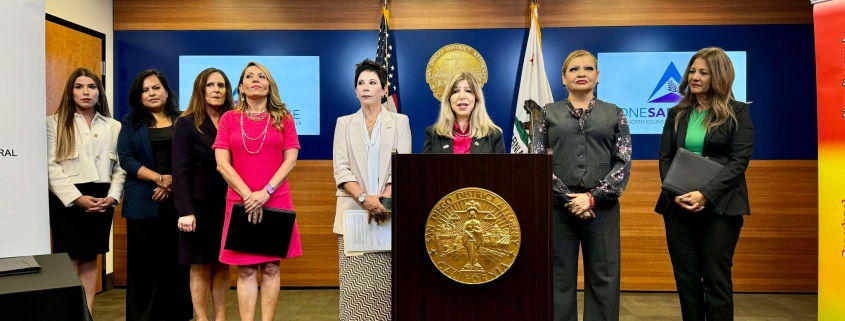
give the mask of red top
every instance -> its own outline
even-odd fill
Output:
[[[469,154],[470,152],[472,138],[470,135],[470,127],[468,126],[466,131],[462,132],[457,122],[454,126],[453,131],[454,136],[453,143],[453,154]]]

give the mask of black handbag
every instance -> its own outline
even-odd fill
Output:
[[[249,221],[249,216],[243,204],[235,204],[232,209],[224,249],[242,252],[278,256],[283,258],[287,257],[294,226],[296,215],[294,211],[270,208],[263,208],[262,222],[255,224]]]

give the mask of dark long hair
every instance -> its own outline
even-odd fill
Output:
[[[156,120],[152,113],[142,104],[141,99],[143,88],[143,83],[145,79],[151,76],[155,76],[159,79],[167,94],[167,99],[164,106],[164,111],[167,116],[171,117],[180,113],[178,106],[178,100],[176,95],[171,89],[166,78],[162,73],[155,69],[149,69],[142,72],[136,76],[131,86],[128,98],[128,102],[132,110],[132,127],[140,127],[141,125],[156,126]]]
[[[197,76],[194,82],[192,94],[185,112],[182,113],[181,117],[186,117],[193,116],[194,120],[194,124],[199,132],[202,133],[200,127],[207,116],[206,108],[207,108],[205,87],[210,76],[214,73],[219,73],[224,80],[226,93],[224,95],[224,99],[223,104],[220,109],[220,114],[233,109],[234,105],[231,83],[225,73],[219,69],[211,67],[204,70]]]
[[[683,76],[679,89],[683,97],[676,107],[675,122],[675,129],[677,133],[679,121],[687,114],[691,112],[699,103],[697,95],[691,93],[689,89],[689,71],[693,63],[700,58],[706,61],[711,74],[710,90],[707,94],[710,112],[705,115],[704,124],[709,132],[728,121],[734,126],[738,125],[736,116],[730,105],[730,101],[735,99],[732,91],[732,87],[735,77],[735,71],[729,56],[719,47],[708,47],[700,50],[691,57]]]
[[[56,154],[56,161],[60,161],[69,157],[75,148],[75,134],[74,117],[76,110],[76,104],[74,98],[74,86],[76,79],[83,76],[93,79],[98,91],[98,101],[94,108],[96,112],[106,117],[111,117],[108,102],[104,88],[100,79],[95,73],[86,68],[78,68],[69,75],[63,92],[61,100],[56,112],[53,116],[57,120]]]

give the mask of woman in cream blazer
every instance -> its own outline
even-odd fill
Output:
[[[85,290],[88,308],[92,308],[95,293],[97,273],[97,255],[109,252],[109,236],[112,222],[114,207],[121,198],[125,173],[119,166],[116,151],[117,138],[120,128],[120,123],[111,118],[107,100],[100,78],[88,69],[80,68],[72,72],[67,81],[57,112],[46,119],[48,150],[49,206],[53,253],[68,253]]]
[[[366,210],[377,225],[384,220],[386,213],[380,201],[381,197],[390,197],[392,193],[391,182],[391,151],[395,149],[400,153],[411,153],[411,137],[408,116],[387,111],[381,104],[381,99],[386,91],[387,72],[384,67],[367,59],[357,65],[355,76],[355,88],[361,107],[356,113],[338,118],[335,131],[333,151],[333,166],[337,189],[337,205],[333,231],[338,234],[340,269],[340,320],[390,320],[391,285],[390,252],[368,253],[356,256],[346,256],[344,250],[343,213],[348,210]]]

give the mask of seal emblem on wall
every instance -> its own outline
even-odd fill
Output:
[[[488,70],[484,58],[473,48],[467,45],[455,43],[447,45],[437,50],[430,59],[426,67],[426,81],[429,85],[435,98],[440,100],[445,88],[454,75],[458,72],[469,72],[473,74],[478,81],[481,88],[488,80]]]
[[[471,187],[457,190],[446,195],[434,206],[427,219],[425,229],[425,242],[428,255],[437,269],[447,277],[463,284],[480,284],[492,281],[504,274],[512,265],[516,258],[520,247],[521,235],[519,223],[511,207],[503,198],[491,191],[480,188]]]

